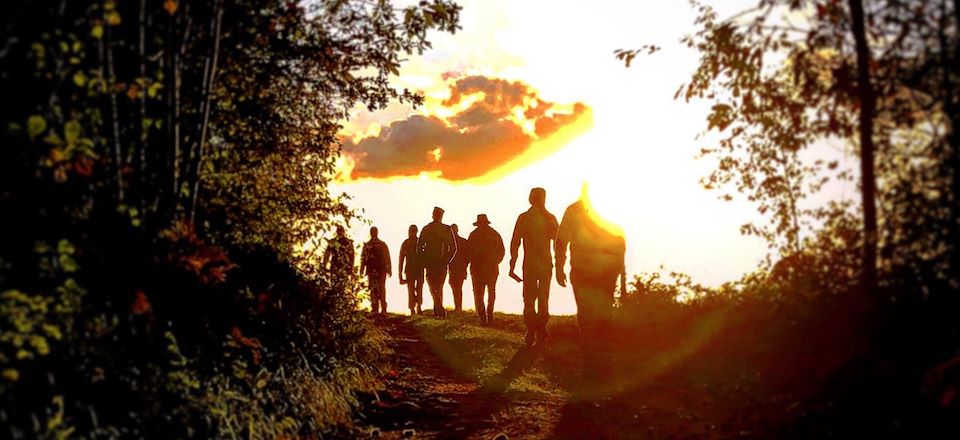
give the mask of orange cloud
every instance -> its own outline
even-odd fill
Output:
[[[589,127],[590,109],[583,103],[561,105],[542,100],[534,89],[524,83],[480,76],[470,76],[456,79],[450,86],[450,95],[435,108],[428,108],[428,114],[419,114],[395,121],[366,135],[343,140],[344,166],[337,170],[337,178],[341,180],[375,179],[427,175],[454,181],[480,179],[494,175],[499,176],[548,156]]]

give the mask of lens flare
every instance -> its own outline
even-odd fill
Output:
[[[625,234],[620,222],[625,220],[621,214],[624,210],[618,209],[622,204],[616,203],[619,194],[601,191],[595,192],[598,194],[603,194],[598,197],[590,189],[589,181],[584,183],[581,189],[581,193],[580,198],[588,214],[593,221],[608,232],[623,237]]]

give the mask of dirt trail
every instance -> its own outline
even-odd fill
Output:
[[[541,398],[525,398],[484,389],[471,379],[461,376],[445,364],[409,323],[402,316],[390,315],[377,323],[391,336],[392,364],[396,367],[388,376],[384,390],[379,393],[363,412],[366,424],[373,427],[370,434],[384,438],[466,438],[489,439],[503,434],[510,438],[547,437],[563,402],[557,399]]]
[[[719,420],[709,420],[705,415],[713,412],[715,404],[685,390],[662,386],[652,386],[631,390],[629,394],[598,399],[578,399],[576,391],[570,391],[566,397],[505,393],[483,388],[470,378],[462,376],[445,364],[404,317],[392,315],[378,320],[378,324],[391,336],[395,370],[389,374],[383,390],[372,396],[361,412],[361,422],[369,428],[363,434],[378,438],[470,438],[474,439],[517,438],[724,438],[750,437],[752,433],[742,431]],[[566,390],[576,390],[576,384],[563,384]]]

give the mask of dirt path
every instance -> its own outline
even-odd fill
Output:
[[[563,384],[567,395],[522,394],[484,388],[448,366],[404,316],[391,315],[378,320],[378,324],[390,335],[395,369],[388,376],[383,390],[368,399],[362,410],[360,422],[367,427],[363,434],[375,438],[470,438],[474,439],[583,438],[733,438],[752,437],[751,433],[716,418],[718,403],[704,395],[675,387],[648,385],[621,395],[596,399],[577,398],[577,384]],[[512,366],[508,365],[501,374],[509,381]],[[533,354],[529,362],[542,359],[542,355]]]
[[[445,364],[409,323],[401,316],[391,315],[380,320],[379,325],[392,337],[392,365],[397,366],[388,376],[385,387],[363,411],[364,423],[371,427],[370,434],[382,438],[465,438],[492,439],[501,435],[511,438],[548,437],[550,429],[559,417],[563,401],[549,398],[529,398],[483,389],[471,379],[458,374]]]

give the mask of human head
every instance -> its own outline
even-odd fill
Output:
[[[418,231],[418,227],[415,225],[410,225],[408,229],[408,237],[411,238],[417,238]]]
[[[378,238],[378,228],[374,226],[370,228],[370,234],[371,238],[375,239]]]
[[[531,189],[529,196],[529,201],[532,206],[536,207],[541,208],[545,207],[546,193],[545,189],[540,187],[536,187]]]
[[[452,224],[451,227],[452,230],[455,235],[457,235],[459,231],[458,225],[456,224]]]
[[[338,225],[336,229],[336,235],[340,237],[346,236],[345,235],[345,230],[343,227],[343,226]]]
[[[489,225],[491,223],[488,219],[488,218],[486,214],[478,214],[477,219],[478,220],[472,224],[476,226],[480,227]]]
[[[433,220],[438,222],[442,221],[443,215],[444,215],[444,211],[443,209],[439,207],[435,207],[433,210],[432,216]]]

